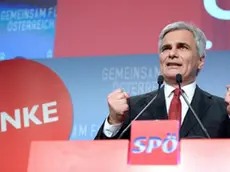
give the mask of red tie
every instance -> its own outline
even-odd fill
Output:
[[[174,95],[170,105],[169,112],[169,116],[168,118],[172,120],[179,120],[180,123],[181,121],[181,102],[179,96],[180,98],[180,92],[179,88],[178,88],[174,90]]]

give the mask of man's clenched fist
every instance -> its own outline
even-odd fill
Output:
[[[110,112],[109,117],[109,123],[112,124],[118,124],[123,122],[129,109],[128,102],[129,101],[127,101],[130,96],[127,93],[120,89],[117,89],[108,95],[108,99],[109,111]]]

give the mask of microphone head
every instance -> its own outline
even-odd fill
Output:
[[[158,78],[158,84],[161,85],[163,84],[164,78],[162,75],[159,75]]]
[[[176,82],[180,84],[181,82],[182,84],[182,75],[181,74],[177,74],[176,77]]]

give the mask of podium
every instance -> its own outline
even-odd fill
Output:
[[[132,131],[130,142],[127,140],[103,140],[81,141],[37,141],[33,142],[32,141],[28,166],[28,172],[73,172],[80,171],[89,172],[93,171],[108,172],[153,172],[185,172],[202,172],[204,171],[215,172],[219,171],[224,172],[230,172],[230,167],[229,163],[230,157],[230,139],[181,139],[177,148],[170,152],[166,152],[170,158],[164,155],[165,153],[157,140],[153,141],[156,137],[156,133],[161,134],[171,132],[164,129],[168,127],[162,127],[152,133],[152,138],[149,134],[149,130],[142,128],[142,130],[138,129],[142,125],[149,127],[147,123],[151,123],[153,126],[160,125],[165,125],[165,121],[137,121],[132,127],[133,133]],[[147,137],[151,139],[145,139],[140,145],[139,150],[134,145],[135,138],[147,138]],[[161,157],[163,153],[165,165],[161,163],[164,161],[153,161],[149,159],[155,158],[156,159]],[[171,127],[177,128],[175,121],[166,121],[172,124]],[[150,149],[148,148],[143,149],[147,144],[145,143],[151,144]],[[178,160],[178,156],[180,161],[171,161],[172,157]],[[136,159],[136,152],[142,159]],[[134,147],[137,151],[132,152]],[[172,132],[174,128],[170,128]],[[159,135],[160,138],[163,135]],[[156,155],[153,158],[152,155]],[[175,164],[171,162],[177,162]],[[149,155],[149,150],[151,155]]]
[[[33,142],[32,141],[28,167],[28,172],[82,172],[92,171],[109,172],[107,171],[116,172],[122,172],[126,171],[127,165],[128,140],[103,141],[98,140],[96,141],[41,141]]]

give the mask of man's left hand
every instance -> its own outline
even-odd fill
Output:
[[[227,85],[227,90],[225,96],[225,101],[227,104],[227,111],[230,116],[230,85]]]

